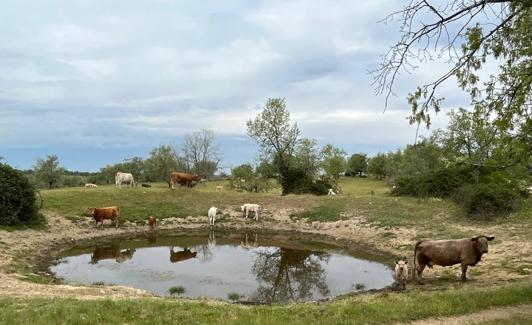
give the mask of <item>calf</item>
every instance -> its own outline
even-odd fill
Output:
[[[423,270],[427,265],[431,269],[433,265],[448,266],[460,263],[462,271],[461,278],[462,282],[466,280],[466,274],[468,266],[474,266],[480,261],[483,254],[488,252],[488,242],[495,238],[492,236],[481,236],[456,240],[437,240],[421,241],[416,244],[414,254],[414,268],[417,274],[417,279],[418,283],[422,283],[421,279]],[[416,268],[416,261],[418,265]]]
[[[222,213],[221,210],[220,210],[215,207],[211,207],[208,211],[209,223],[210,226],[214,226],[214,224],[216,219],[216,215]]]
[[[405,290],[406,288],[406,282],[408,278],[408,262],[403,260],[398,260],[400,261],[396,261],[394,272],[395,284],[394,282],[393,288],[397,290]]]
[[[96,222],[96,226],[98,226],[99,221],[101,224],[101,228],[103,228],[103,221],[107,219],[112,219],[115,223],[115,227],[118,228],[119,224],[120,211],[119,207],[113,206],[112,207],[108,207],[100,208],[91,207],[89,208],[89,212],[95,220]]]
[[[148,224],[151,230],[153,230],[157,225],[157,219],[155,217],[151,216],[150,216],[147,221],[148,221]]]
[[[251,204],[247,203],[241,206],[241,211],[244,212],[245,216],[247,219],[250,213],[254,213],[255,217],[255,221],[258,221],[259,216],[259,212],[260,206],[257,204]]]

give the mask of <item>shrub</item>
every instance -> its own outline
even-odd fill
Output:
[[[523,197],[521,191],[511,183],[488,182],[488,183],[469,184],[462,187],[453,195],[453,199],[464,207],[470,215],[478,217],[486,218],[498,215],[506,215],[516,210]]]
[[[22,173],[12,168],[6,164],[0,164],[0,208],[0,225],[7,226],[14,226],[24,224],[37,224],[42,221],[37,211],[36,203],[35,188]]]
[[[170,295],[180,295],[185,293],[186,289],[182,286],[173,286],[169,288],[168,291]]]

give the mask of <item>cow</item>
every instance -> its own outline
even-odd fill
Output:
[[[83,186],[87,188],[96,188],[99,187],[95,184],[91,183],[87,183]]]
[[[103,228],[103,221],[106,219],[110,219],[114,221],[115,223],[115,227],[118,228],[119,224],[120,212],[120,208],[115,206],[110,207],[98,208],[92,207],[88,208],[90,214],[94,219],[96,222],[96,226],[98,226],[99,221],[101,224],[101,228]]]
[[[127,173],[117,172],[117,173],[115,176],[115,183],[116,187],[121,188],[122,186],[122,184],[129,184],[130,187],[134,186],[135,184],[134,178],[132,174],[131,173]]]
[[[244,212],[245,216],[246,220],[247,219],[250,213],[254,213],[255,217],[255,221],[258,221],[260,205],[256,204],[253,204],[247,203],[241,206],[241,211]]]
[[[395,290],[405,290],[406,288],[406,282],[408,278],[408,262],[404,260],[398,260],[400,261],[396,261],[394,272],[395,283],[393,284],[392,288]]]
[[[426,265],[431,269],[433,265],[448,266],[460,263],[462,271],[461,276],[461,281],[466,281],[466,273],[468,266],[474,266],[480,261],[483,254],[488,252],[488,242],[496,237],[482,235],[477,237],[454,240],[432,240],[420,241],[415,245],[414,256],[414,268],[417,275],[417,279],[418,283],[422,284],[422,273]]]
[[[198,175],[194,175],[187,173],[176,172],[172,172],[170,175],[170,184],[172,189],[175,189],[175,184],[178,183],[182,185],[186,185],[188,188],[193,187],[195,183],[193,182],[198,182],[200,178]]]
[[[218,214],[222,214],[222,211],[216,208],[216,207],[212,207],[208,210],[209,224],[210,226],[214,226],[215,221],[216,219],[216,215]]]
[[[328,194],[326,194],[330,196],[334,196],[337,194],[333,191],[334,190],[330,188],[328,191]]]
[[[157,225],[157,219],[155,217],[151,216],[150,216],[147,221],[148,224],[151,230],[153,230]]]
[[[216,191],[222,191],[223,190],[223,186],[216,186]]]
[[[182,261],[193,258],[195,258],[197,254],[197,252],[192,252],[187,248],[186,247],[183,251],[179,251],[175,252],[173,246],[170,250],[170,263],[174,263]]]
[[[151,184],[143,183],[142,182],[141,187],[147,188],[151,188],[153,186]]]

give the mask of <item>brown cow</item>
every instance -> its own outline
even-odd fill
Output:
[[[195,258],[197,254],[197,252],[192,252],[187,248],[186,247],[183,251],[179,251],[175,252],[173,246],[170,250],[170,259],[171,263],[175,263],[177,262],[186,260],[191,258]]]
[[[151,230],[153,230],[157,225],[157,219],[155,217],[151,216],[148,219],[148,224]]]
[[[170,178],[171,188],[175,190],[175,184],[178,183],[182,185],[186,185],[188,187],[192,187],[194,183],[192,182],[197,182],[201,179],[198,175],[194,175],[187,173],[175,172],[170,173]]]
[[[422,283],[421,278],[425,265],[431,268],[434,264],[442,266],[448,266],[460,263],[462,268],[461,280],[465,282],[467,266],[474,266],[480,261],[483,254],[488,252],[488,242],[495,238],[491,236],[477,236],[477,237],[454,240],[437,240],[421,241],[416,244],[414,255],[414,268],[417,273],[417,279],[418,283]],[[419,264],[416,268],[416,262]]]
[[[115,226],[117,229],[119,225],[120,209],[121,208],[114,206],[110,207],[106,207],[102,208],[89,207],[89,213],[92,215],[96,222],[96,227],[98,224],[98,222],[101,222],[101,228],[103,228],[103,221],[106,219],[110,219],[114,221],[115,222]]]

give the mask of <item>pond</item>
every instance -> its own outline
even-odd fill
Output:
[[[358,290],[380,289],[393,283],[391,268],[380,262],[378,257],[359,251],[345,248],[304,235],[291,233],[217,232],[206,230],[204,234],[179,233],[167,234],[152,233],[135,238],[103,240],[78,246],[60,253],[55,264],[50,267],[51,272],[68,283],[87,284],[99,283],[124,285],[143,289],[158,295],[168,295],[171,287],[181,287],[181,296],[193,298],[202,297],[228,299],[228,294],[238,294],[238,300],[261,303],[315,300],[332,297]]]

